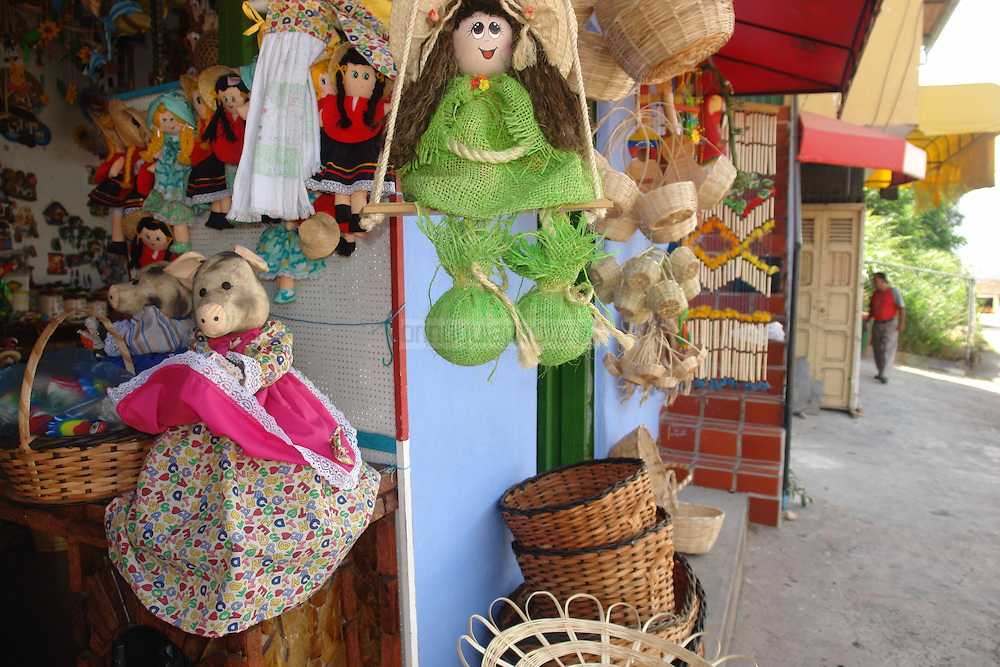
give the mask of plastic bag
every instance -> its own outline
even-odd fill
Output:
[[[119,366],[95,359],[92,352],[79,348],[68,348],[44,354],[37,367],[30,402],[29,430],[32,435],[47,436],[68,436],[107,432],[124,428],[107,394],[107,389],[130,379],[134,376]],[[18,436],[17,418],[18,402],[26,364],[20,362],[0,371],[0,436]]]

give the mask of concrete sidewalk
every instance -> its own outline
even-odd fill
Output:
[[[729,652],[748,654],[762,667],[829,667],[1000,665],[1000,409],[999,356],[989,355],[967,374],[957,367],[932,368],[911,357],[895,368],[886,386],[873,379],[876,370],[870,359],[862,362],[860,419],[833,410],[793,422],[791,468],[812,504],[789,504],[799,517],[778,530],[754,525],[749,530],[742,590]],[[989,320],[988,340],[1000,339],[1000,321]]]

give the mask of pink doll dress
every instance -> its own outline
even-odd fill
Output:
[[[115,498],[108,507],[105,519],[111,559],[145,606],[158,617],[188,632],[212,637],[237,632],[301,604],[326,581],[366,527],[373,511],[380,476],[359,457],[356,432],[340,411],[303,376],[291,367],[291,333],[280,322],[270,321],[261,330],[210,340],[198,331],[192,349],[167,360],[108,392],[125,422],[142,431],[160,433],[149,452],[134,493]],[[242,384],[210,357],[214,351],[243,366],[245,378]]]

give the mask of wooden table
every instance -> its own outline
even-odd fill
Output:
[[[66,539],[68,552],[69,586],[71,591],[74,642],[80,650],[77,660],[78,667],[108,664],[99,649],[105,645],[98,636],[109,635],[121,628],[117,627],[98,627],[105,618],[104,625],[111,625],[132,617],[126,607],[141,614],[140,623],[158,628],[181,648],[187,657],[201,667],[263,667],[265,647],[260,625],[224,637],[225,650],[200,661],[209,639],[189,634],[160,620],[139,605],[133,594],[131,604],[126,600],[114,600],[95,589],[94,576],[119,577],[109,563],[105,572],[93,575],[87,570],[95,548],[105,555],[108,547],[104,527],[104,511],[108,501],[70,505],[42,505],[17,502],[8,496],[5,481],[0,481],[0,518]],[[399,507],[395,475],[383,473],[369,530],[375,533],[379,596],[382,601],[381,654],[383,667],[395,667],[401,665],[401,646],[396,555],[395,510]],[[350,551],[338,571],[343,578],[342,601],[347,662],[350,667],[361,665],[359,632],[355,617],[358,603],[353,579],[354,565]],[[131,590],[119,578],[118,585],[112,584],[113,589],[131,594]]]

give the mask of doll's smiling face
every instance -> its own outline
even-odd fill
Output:
[[[179,134],[186,124],[175,116],[172,112],[165,110],[156,115],[154,119],[157,126],[163,133],[174,135]]]
[[[344,91],[347,96],[362,98],[371,98],[376,84],[376,77],[374,68],[366,65],[360,65],[352,63],[345,63],[346,71],[344,75]]]
[[[509,22],[503,17],[489,14],[479,11],[464,19],[457,26],[453,34],[455,52],[461,73],[468,76],[491,75],[506,71],[510,64],[512,49],[512,30]]]

